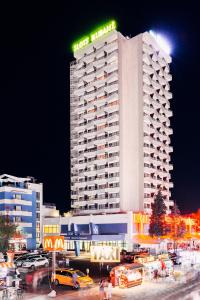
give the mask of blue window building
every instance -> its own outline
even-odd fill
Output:
[[[32,177],[21,178],[5,174],[0,176],[0,215],[8,215],[11,221],[17,225],[17,230],[18,234],[9,241],[11,246],[15,251],[19,251],[27,249],[32,250],[36,249],[41,243],[41,230],[40,226],[41,222],[41,215],[40,211],[42,207],[43,197],[43,185],[40,183],[36,183],[36,180]]]

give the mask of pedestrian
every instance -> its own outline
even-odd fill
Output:
[[[112,284],[110,278],[108,281],[107,292],[106,299],[109,299],[107,300],[112,299]]]
[[[104,292],[104,282],[102,278],[99,284],[99,298],[100,300],[104,300],[104,295],[105,297]]]
[[[89,268],[86,268],[86,273],[88,277],[89,275]]]
[[[156,268],[154,271],[154,278],[157,282],[158,276],[158,270]]]
[[[66,267],[69,267],[69,258],[66,258],[65,263],[66,261]]]
[[[77,279],[78,276],[77,275],[75,271],[72,275],[73,282],[74,288],[78,288]]]

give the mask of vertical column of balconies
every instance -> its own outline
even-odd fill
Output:
[[[72,205],[77,198],[77,191],[76,187],[78,180],[78,175],[76,167],[77,163],[77,147],[76,149],[78,142],[78,135],[75,129],[76,129],[78,122],[78,116],[77,112],[78,102],[78,98],[74,93],[77,87],[77,79],[74,73],[77,67],[76,65],[76,61],[73,61],[70,65],[70,138],[71,142],[70,146],[71,152],[71,193]]]
[[[151,204],[153,200],[153,195],[158,192],[158,188],[162,188],[162,192],[165,198],[167,207],[169,210],[169,206],[173,203],[169,199],[171,195],[170,189],[173,185],[170,181],[171,177],[169,171],[173,169],[170,163],[170,154],[173,150],[170,144],[170,136],[172,132],[169,119],[172,115],[169,100],[173,97],[169,90],[169,81],[171,80],[171,76],[169,73],[169,63],[171,62],[171,58],[163,53],[161,49],[149,37],[147,32],[143,36],[143,104],[144,126],[144,209],[150,212]]]
[[[75,73],[77,84],[73,94],[79,99],[75,109],[77,113],[77,124],[74,130],[77,142],[73,149],[77,154],[77,162],[75,168],[71,171],[76,173],[79,179],[76,183],[76,198],[71,205],[74,207],[74,213],[88,213],[119,210],[119,110],[118,87],[118,50],[117,33],[112,33],[105,39],[91,45],[82,52],[77,60]]]

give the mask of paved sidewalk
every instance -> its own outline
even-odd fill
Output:
[[[159,299],[161,295],[165,292],[169,293],[174,291],[176,287],[180,286],[180,283],[168,282],[170,281],[162,282],[144,282],[142,285],[126,289],[122,289],[118,287],[113,288],[113,293],[112,300],[124,299],[133,300],[137,300],[141,299],[141,300]],[[99,291],[98,286],[90,289],[82,289],[78,291],[66,291],[60,295],[58,294],[55,299],[61,300],[62,299],[73,300],[77,299],[86,300],[96,300],[99,298],[98,291]],[[41,296],[31,294],[27,294],[24,299],[30,300],[28,299],[35,300],[44,300],[51,299],[46,295],[39,295]]]

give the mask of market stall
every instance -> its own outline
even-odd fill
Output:
[[[0,287],[3,288],[1,287],[6,287],[8,285],[8,281],[13,274],[13,277],[16,273],[16,271],[15,266],[13,262],[4,262],[0,263]]]
[[[142,256],[138,256],[136,257],[135,258],[135,262],[140,263],[144,266],[143,278],[147,280],[152,280],[154,277],[154,273],[156,269],[159,273],[159,271],[161,268],[161,264],[159,260],[154,256],[145,256],[147,257]]]
[[[126,288],[134,286],[139,285],[142,283],[143,277],[143,265],[139,263],[134,263],[130,264],[125,264],[114,267],[111,271],[110,274],[111,281],[113,286],[118,286],[122,288]]]
[[[163,277],[172,275],[174,271],[174,266],[172,260],[170,259],[168,254],[160,254],[162,255],[158,255],[158,260],[160,261],[161,267],[159,274]]]

